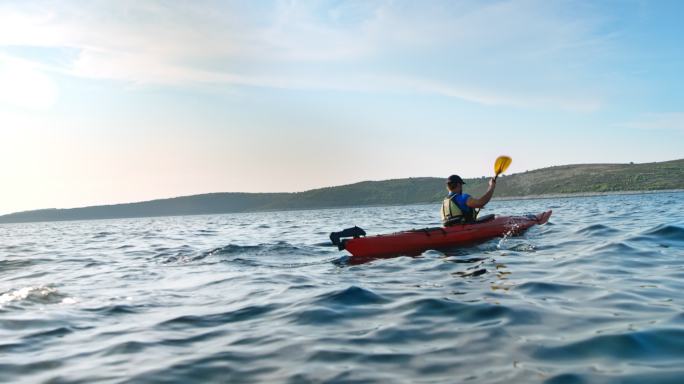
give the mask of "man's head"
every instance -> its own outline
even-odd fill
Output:
[[[454,192],[460,192],[462,188],[462,185],[465,184],[465,183],[461,177],[457,175],[452,175],[448,177],[446,181],[448,190]]]

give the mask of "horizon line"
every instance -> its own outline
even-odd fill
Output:
[[[99,207],[108,207],[122,205],[150,203],[148,202],[168,200],[198,196],[203,196],[215,194],[250,194],[254,195],[259,194],[291,194],[304,193],[317,190],[355,185],[366,182],[377,182],[412,179],[440,179],[440,177],[430,176],[417,176],[413,177],[398,178],[375,180],[363,180],[347,184],[324,186],[300,191],[280,192],[243,192],[237,191],[233,192],[229,191],[199,193],[187,195],[179,195],[171,197],[161,197],[145,200],[111,203],[105,203],[93,205],[56,208],[58,207],[52,207],[31,209],[0,214],[0,217],[31,212],[55,210],[66,210]],[[582,163],[555,165],[512,173],[499,175],[508,177],[519,174],[542,170],[550,168],[566,166],[599,165],[633,165],[659,163],[663,163],[684,160],[683,158],[669,160],[638,163],[631,162],[627,163]],[[476,180],[489,177],[487,176],[481,176],[477,177],[466,177],[465,180]]]

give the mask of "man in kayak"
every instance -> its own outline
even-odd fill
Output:
[[[456,224],[474,222],[477,216],[475,209],[484,207],[490,200],[494,192],[496,185],[496,180],[493,178],[489,180],[489,186],[487,192],[480,198],[474,198],[469,195],[462,192],[462,188],[465,183],[459,175],[452,175],[447,178],[447,188],[449,192],[448,196],[443,199],[441,214],[443,225],[448,226]]]

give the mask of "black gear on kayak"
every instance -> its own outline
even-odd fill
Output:
[[[361,228],[357,226],[353,226],[355,227],[348,228],[338,232],[332,232],[330,235],[330,239],[333,244],[337,246],[339,250],[344,250],[344,239],[341,238],[350,237],[357,238],[361,236],[366,236],[366,232]]]

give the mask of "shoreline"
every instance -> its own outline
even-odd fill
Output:
[[[163,214],[148,216],[127,216],[113,217],[91,218],[83,218],[48,220],[0,222],[0,225],[9,225],[39,223],[60,222],[87,221],[136,219],[146,218],[169,217],[194,216],[257,213],[291,212],[298,211],[319,210],[348,209],[378,207],[393,207],[405,205],[420,205],[435,204],[439,202],[427,201],[429,202],[422,202],[395,204],[382,204],[354,205],[323,207],[257,210],[252,210],[229,212],[203,213],[173,214]],[[666,190],[626,191],[594,192],[589,192],[565,194],[554,194],[519,196],[493,197],[491,201],[502,201],[525,200],[566,198],[595,197],[617,195],[630,195],[649,194],[672,193],[683,193],[684,189],[668,189]]]
[[[583,192],[560,194],[549,194],[537,195],[517,196],[493,197],[491,201],[498,200],[504,201],[509,200],[521,200],[544,199],[564,198],[587,197],[607,196],[616,195],[631,195],[648,194],[671,193],[677,193],[684,192],[684,189],[668,189],[666,190],[622,191],[592,192]]]

